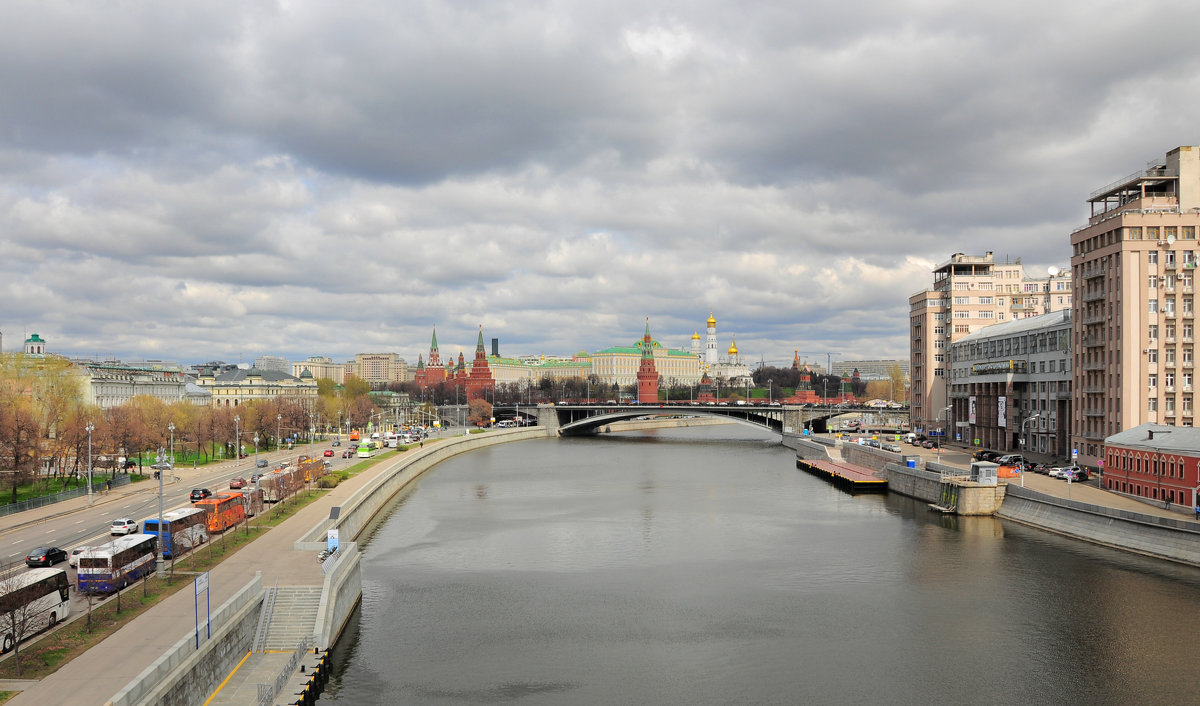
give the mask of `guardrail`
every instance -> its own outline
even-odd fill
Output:
[[[87,495],[87,486],[85,486],[20,502],[0,505],[0,516],[4,516],[57,503]],[[93,480],[93,493],[100,493],[105,491],[109,482],[113,488],[129,484],[131,476],[125,474],[121,474],[110,480],[99,481]]]

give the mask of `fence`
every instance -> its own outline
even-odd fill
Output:
[[[5,516],[87,495],[87,486],[81,487],[6,505],[0,505],[0,516]],[[93,480],[93,492],[98,493],[104,492],[107,483],[111,482],[111,487],[118,487],[129,483],[131,477],[126,474],[118,474],[113,480]]]

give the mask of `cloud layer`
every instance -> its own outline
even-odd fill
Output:
[[[645,316],[665,342],[683,346],[712,310],[746,357],[782,365],[797,348],[809,359],[907,357],[907,295],[928,285],[930,267],[958,251],[1022,259],[1032,273],[1069,262],[1069,232],[1085,221],[1087,193],[1180,145],[1198,143],[1200,59],[1191,36],[1200,8],[1185,3],[964,6],[933,2],[863,2],[813,7],[787,3],[428,2],[7,3],[0,27],[0,323],[8,351],[27,333],[39,332],[58,353],[246,362],[258,355],[351,357],[356,352],[398,352],[414,362],[436,324],[444,352],[473,347],[478,325],[510,355],[593,350],[638,338]]]

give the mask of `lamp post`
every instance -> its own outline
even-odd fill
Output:
[[[941,418],[943,413],[951,410],[953,406],[947,406],[940,410],[935,421],[935,423],[940,431],[941,429]],[[944,433],[939,436],[937,443],[937,461],[940,465],[940,455],[942,444],[945,438]]]
[[[773,379],[768,379],[769,405],[773,405]]]
[[[277,413],[277,434],[276,438],[277,446],[277,451],[279,451],[281,447],[281,423],[282,415]]]
[[[1019,442],[1023,455],[1026,443],[1025,436],[1025,426],[1031,422],[1039,418],[1039,413],[1035,413],[1023,421],[1021,427],[1019,437]],[[1024,487],[1024,470],[1022,470],[1021,477],[1021,486]]]
[[[88,481],[88,486],[87,493],[89,506],[93,501],[92,464],[92,433],[94,430],[94,426],[90,421],[85,428],[88,434],[88,463],[87,467]]]
[[[255,452],[255,465],[257,468],[258,454],[258,446],[260,439],[257,431],[254,435],[253,440]]]
[[[235,459],[240,460],[241,455],[240,452],[240,417],[236,414],[234,418],[235,424]]]
[[[158,495],[158,538],[156,543],[157,549],[156,578],[164,579],[166,574],[165,559],[164,533],[163,508],[163,488],[165,469],[160,461],[157,475],[159,480]],[[169,446],[171,459],[170,465],[172,469],[174,461],[173,444],[173,434],[175,427],[172,421],[168,426],[170,437],[170,442]]]

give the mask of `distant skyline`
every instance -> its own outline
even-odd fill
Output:
[[[713,310],[724,348],[733,335],[748,361],[788,365],[796,348],[809,360],[908,357],[907,296],[930,285],[932,268],[956,252],[1022,259],[1031,275],[1069,265],[1069,234],[1086,222],[1088,194],[1179,145],[1200,144],[1200,58],[1192,36],[1200,5],[1171,1],[1151,4],[858,2],[833,5],[617,2],[495,3],[77,3],[12,1],[0,13],[0,324],[9,352],[36,331],[57,351],[102,358],[251,361],[259,355],[352,357],[357,352],[394,352],[415,363],[436,324],[444,356],[473,351],[479,326],[509,354],[567,355],[637,340],[649,315],[654,336],[683,346]]]

